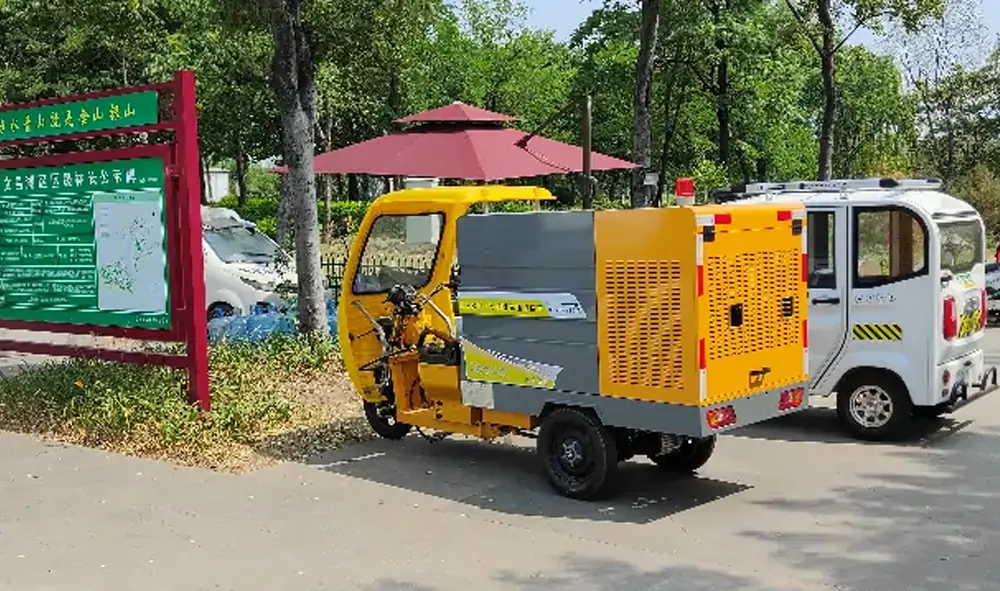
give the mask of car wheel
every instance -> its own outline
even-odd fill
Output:
[[[686,438],[674,449],[666,453],[652,454],[646,456],[662,469],[669,472],[685,474],[695,472],[706,464],[714,452],[717,437],[713,435],[705,438]]]
[[[903,385],[896,377],[881,371],[870,371],[859,375],[847,381],[838,389],[837,410],[840,421],[851,435],[861,440],[879,441],[893,439],[899,436],[910,422],[912,414],[912,404],[908,393]]]
[[[599,498],[609,491],[618,462],[618,454],[613,434],[592,414],[573,408],[559,408],[547,415],[543,420],[537,441],[537,452],[543,463],[545,475],[551,487],[562,496],[580,500],[591,500]]]
[[[398,422],[396,418],[396,409],[395,405],[387,402],[377,404],[372,402],[364,401],[364,413],[369,424],[375,433],[383,438],[391,440],[399,440],[406,436],[412,428],[411,425]]]

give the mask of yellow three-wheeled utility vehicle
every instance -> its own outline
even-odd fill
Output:
[[[550,484],[562,495],[589,500],[606,491],[618,462],[643,454],[668,472],[693,472],[710,459],[718,433],[807,407],[806,224],[803,208],[794,204],[728,207],[721,205],[614,211],[541,211],[474,215],[469,208],[479,202],[552,200],[543,189],[494,186],[404,190],[381,197],[370,207],[348,258],[339,308],[339,333],[347,369],[361,395],[370,424],[383,438],[401,438],[414,427],[489,439],[511,432],[537,435],[537,449]]]

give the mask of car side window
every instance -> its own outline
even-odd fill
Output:
[[[853,235],[856,257],[854,272],[854,286],[861,288],[881,286],[928,274],[927,258],[928,246],[927,230],[923,221],[911,211],[898,207],[855,208]]]
[[[836,236],[835,211],[816,211],[808,213],[807,225],[808,247],[808,288],[829,289],[837,289],[836,260]]]

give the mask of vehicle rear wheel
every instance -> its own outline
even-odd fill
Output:
[[[677,447],[665,453],[650,454],[647,457],[663,470],[674,473],[692,473],[704,466],[714,453],[717,437],[713,435],[705,438],[684,438]]]
[[[562,496],[580,500],[593,500],[605,495],[610,489],[618,462],[618,452],[613,434],[591,414],[575,408],[558,408],[545,417],[540,428],[537,443],[537,452],[543,463],[545,475],[550,486]]]
[[[909,423],[912,415],[912,404],[908,393],[902,383],[892,375],[878,371],[870,371],[853,377],[838,388],[837,410],[840,421],[851,435],[859,439],[873,441],[882,441],[899,437]]]
[[[376,433],[383,438],[391,440],[399,440],[406,436],[412,428],[411,425],[398,422],[396,418],[396,408],[394,404],[384,402],[376,404],[368,401],[364,401],[364,412],[369,424]]]

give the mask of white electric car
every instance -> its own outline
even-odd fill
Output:
[[[838,414],[845,427],[859,439],[883,439],[897,436],[912,416],[939,416],[997,389],[997,368],[986,366],[981,345],[988,314],[984,225],[978,212],[966,202],[942,192],[940,183],[931,179],[867,179],[818,182],[760,183],[717,193],[715,200],[736,203],[771,201],[802,201],[807,210],[809,304],[807,337],[812,394],[818,395],[836,394]]]
[[[225,315],[250,315],[255,307],[265,311],[286,309],[297,288],[297,275],[292,257],[266,235],[258,231],[253,223],[243,219],[232,209],[202,206],[203,245],[207,312],[209,319]]]

